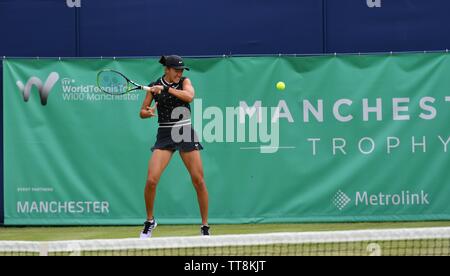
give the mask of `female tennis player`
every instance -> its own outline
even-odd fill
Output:
[[[140,112],[140,117],[144,119],[156,116],[155,109],[157,110],[158,122],[159,125],[155,144],[152,148],[152,155],[149,161],[147,179],[145,189],[145,199],[147,215],[147,219],[144,224],[144,228],[140,235],[143,239],[151,237],[153,231],[157,225],[153,212],[155,198],[157,185],[163,172],[167,166],[174,152],[178,150],[181,158],[190,174],[192,182],[195,188],[200,209],[202,224],[200,231],[201,235],[209,235],[208,216],[208,194],[204,179],[202,162],[200,152],[203,148],[199,142],[196,134],[191,125],[190,112],[190,102],[192,102],[195,93],[194,88],[190,80],[182,75],[184,71],[190,69],[184,65],[182,58],[176,55],[162,56],[159,62],[165,67],[163,76],[149,85],[152,88],[147,93]],[[153,99],[155,102],[155,106],[151,107]]]

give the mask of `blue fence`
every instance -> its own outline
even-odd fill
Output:
[[[333,53],[358,52],[416,51],[433,50],[444,50],[450,47],[450,20],[447,15],[450,11],[450,1],[442,0],[396,0],[392,1],[382,0],[380,8],[368,8],[367,0],[342,0],[336,1],[325,1],[326,11],[325,17],[326,25],[325,37],[326,43],[325,51]]]
[[[198,56],[212,55],[303,54],[406,51],[443,50],[450,48],[450,20],[447,15],[450,11],[450,1],[446,0],[303,0],[221,0],[213,1],[201,0],[193,1],[175,0],[171,1],[157,0],[97,0],[93,1],[81,0],[0,0],[0,56],[39,57],[51,56],[72,57],[107,56],[157,56],[163,54],[177,53],[181,55]],[[3,160],[0,187],[0,225],[3,221]],[[81,7],[69,7],[68,3],[81,3]]]

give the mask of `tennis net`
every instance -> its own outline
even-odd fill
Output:
[[[18,255],[55,256],[59,255],[74,256],[189,256],[385,256],[429,256],[450,255],[450,227],[438,228],[425,228],[345,231],[284,233],[233,235],[224,235],[205,237],[175,237],[153,238],[146,240],[130,239],[35,242],[11,241],[0,241],[0,255]]]

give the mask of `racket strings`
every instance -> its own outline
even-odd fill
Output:
[[[127,92],[131,89],[128,80],[119,74],[115,72],[111,71],[104,71],[99,74],[98,79],[98,85],[100,89],[104,92],[111,94],[116,94],[118,95],[123,94]]]

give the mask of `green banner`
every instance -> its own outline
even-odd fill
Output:
[[[404,54],[394,55],[317,56],[313,57],[240,57],[185,59],[191,70],[184,73],[192,80],[196,93],[192,106],[194,127],[205,149],[201,152],[210,200],[210,223],[232,223],[425,220],[450,219],[450,205],[447,200],[450,193],[450,123],[450,56],[446,54]],[[96,73],[105,68],[118,70],[137,82],[148,84],[164,73],[156,59],[78,59],[64,60],[42,59],[5,59],[3,67],[5,225],[86,224],[141,224],[145,218],[144,191],[148,162],[156,136],[157,118],[142,120],[138,115],[144,96],[140,91],[121,96],[102,94],[96,87]],[[175,154],[157,188],[155,215],[160,223],[201,223],[196,194],[179,155]],[[276,89],[279,81],[285,82],[285,89]]]

